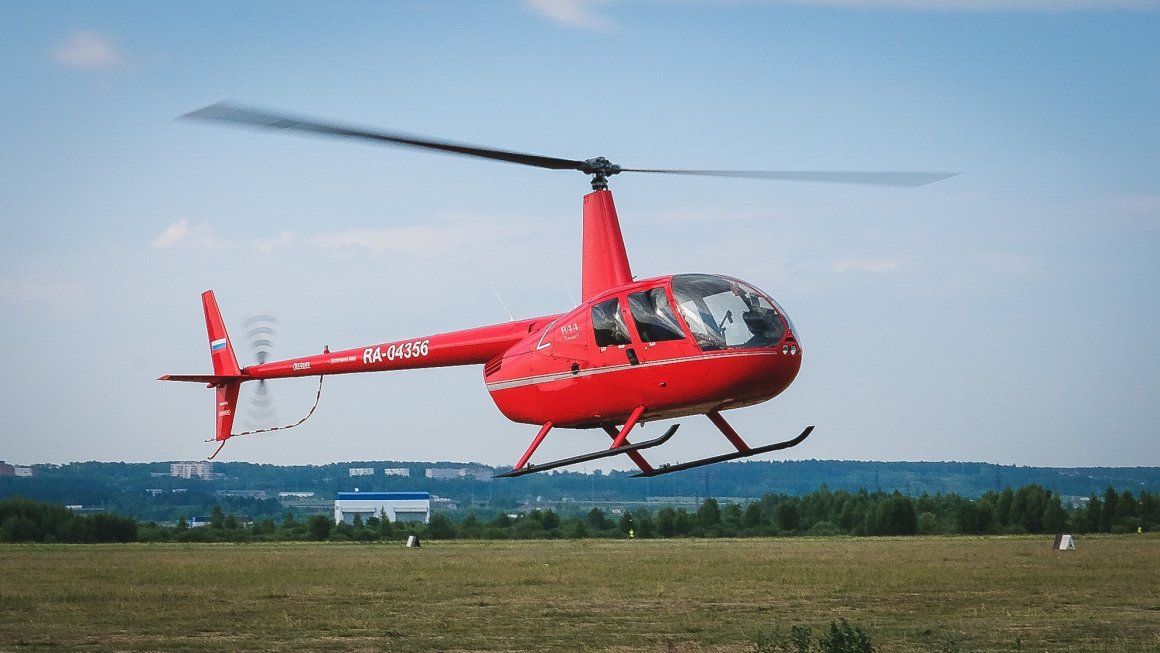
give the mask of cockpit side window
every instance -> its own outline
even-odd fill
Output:
[[[629,308],[642,341],[646,343],[685,339],[663,288],[659,287],[628,295]]]
[[[673,278],[672,286],[678,309],[701,349],[706,351],[737,348],[771,347],[778,343],[786,331],[785,319],[767,298],[748,285],[731,279],[709,275],[678,275]]]
[[[615,298],[593,305],[592,310],[592,323],[594,331],[596,345],[602,347],[626,345],[631,343],[630,338],[619,307],[619,300]]]

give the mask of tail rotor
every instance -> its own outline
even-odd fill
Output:
[[[268,314],[256,314],[247,318],[243,324],[248,342],[257,364],[261,365],[268,361],[273,350],[277,332],[277,318]],[[267,428],[277,424],[277,415],[272,395],[265,379],[260,379],[248,399],[247,419],[252,428]]]

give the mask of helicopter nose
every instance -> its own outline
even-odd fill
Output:
[[[767,366],[765,384],[770,397],[775,396],[785,390],[795,379],[800,369],[802,362],[802,349],[794,336],[787,331],[780,344],[773,348],[777,355],[771,356]]]

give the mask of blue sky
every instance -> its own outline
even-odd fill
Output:
[[[155,382],[159,374],[209,371],[199,293],[213,287],[236,340],[247,316],[265,311],[279,316],[278,356],[293,356],[505,321],[496,291],[517,318],[567,310],[578,296],[581,175],[173,120],[222,99],[334,120],[567,158],[602,156],[633,167],[959,171],[959,177],[916,189],[622,175],[611,180],[635,275],[714,271],[744,278],[778,298],[797,322],[805,346],[803,371],[782,397],[727,415],[754,446],[818,427],[788,458],[970,461],[1058,466],[1160,465],[1160,38],[1160,3],[1147,1],[831,0],[826,2],[598,1],[327,3],[0,2],[0,354],[9,371],[0,382],[0,459],[18,462],[197,460],[211,451],[212,397],[208,389]],[[231,441],[220,459],[293,464],[355,459],[463,460],[512,465],[536,429],[507,422],[492,405],[476,367],[328,378],[317,414],[297,430]],[[728,446],[705,419],[692,418],[665,449],[669,462],[721,452]],[[295,421],[311,406],[315,385],[306,379],[272,384],[280,421]],[[606,444],[596,432],[557,431],[545,442],[542,457],[580,453]]]

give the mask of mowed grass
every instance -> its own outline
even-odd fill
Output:
[[[774,626],[809,625],[816,635],[832,621],[843,617],[868,632],[878,651],[1160,651],[1160,536],[1081,536],[1074,552],[1051,552],[1051,537],[923,538],[796,538],[723,540],[426,542],[422,549],[404,549],[401,544],[93,545],[0,545],[0,651],[691,651],[752,652],[755,632]]]

